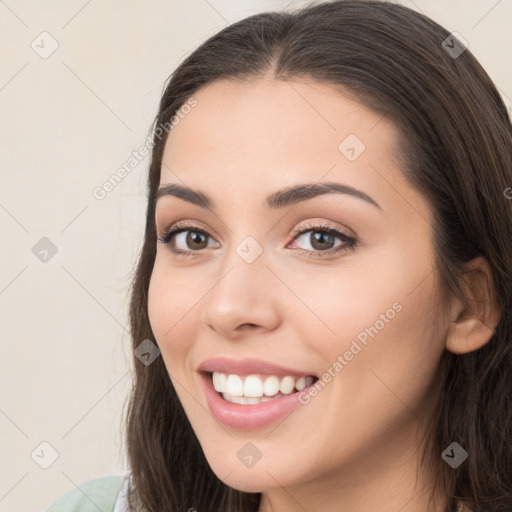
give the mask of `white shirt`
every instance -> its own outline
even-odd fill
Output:
[[[129,483],[131,479],[131,474],[130,478],[126,478],[117,496],[114,506],[113,512],[127,512],[128,510],[127,494]]]

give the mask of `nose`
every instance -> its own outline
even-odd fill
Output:
[[[279,281],[268,267],[263,253],[254,262],[248,263],[234,251],[225,261],[220,272],[216,275],[202,304],[201,320],[207,327],[225,338],[236,339],[248,333],[271,331],[276,328],[280,321],[279,300],[279,295],[282,291]]]

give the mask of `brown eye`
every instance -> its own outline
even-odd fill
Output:
[[[330,255],[336,253],[355,249],[358,243],[355,238],[346,234],[340,230],[328,225],[322,225],[318,226],[313,226],[299,232],[294,236],[292,248],[296,248],[297,240],[304,238],[307,249],[297,248],[302,252],[315,257],[320,257]],[[163,235],[158,237],[158,241],[163,244],[168,246],[172,253],[183,256],[192,256],[197,255],[202,251],[213,246],[208,244],[208,240],[214,240],[208,232],[193,225],[189,225],[183,222],[177,224],[172,227]],[[217,244],[212,247],[218,247],[221,245]],[[335,243],[337,239],[340,243]]]
[[[198,231],[187,230],[178,234],[181,235],[185,234],[186,236],[181,238],[183,242],[186,247],[194,250],[198,250],[206,248],[205,242],[207,242],[207,238],[209,235],[203,233]]]
[[[322,253],[326,254],[330,254],[345,250],[354,250],[357,244],[357,240],[337,229],[327,225],[323,225],[310,228],[299,232],[294,238],[294,246],[297,246],[296,241],[303,238],[305,247],[304,252],[317,256],[322,256]],[[341,242],[336,244],[336,238]]]
[[[170,250],[174,253],[179,254],[191,254],[208,248],[208,239],[212,238],[207,232],[194,226],[180,225],[176,225],[170,229],[162,236],[157,237],[159,242],[169,246]]]
[[[309,242],[312,247],[316,250],[325,250],[330,249],[335,246],[333,245],[336,238],[332,235],[327,233],[316,231],[318,232],[313,232],[310,236]]]

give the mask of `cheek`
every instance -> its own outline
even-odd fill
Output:
[[[319,352],[330,360],[350,349],[352,340],[358,340],[361,346],[375,335],[376,330],[380,333],[385,332],[390,324],[399,321],[399,317],[403,314],[406,283],[400,283],[396,279],[386,282],[383,276],[396,275],[395,270],[388,268],[379,275],[375,272],[369,271],[370,266],[355,261],[352,265],[340,266],[339,273],[327,268],[323,276],[316,268],[312,276],[304,276],[294,281],[294,292],[303,302],[298,306],[295,322],[300,325],[301,339],[309,345],[312,352]]]
[[[183,353],[192,342],[192,337],[186,335],[186,327],[191,313],[191,309],[197,301],[197,297],[202,297],[192,289],[190,283],[178,275],[171,277],[169,272],[163,270],[163,266],[156,261],[153,271],[148,291],[148,315],[152,330],[166,363],[170,360],[176,360],[176,358],[168,358],[169,354]]]
[[[358,261],[341,269],[339,274],[334,275],[331,269],[327,269],[324,277],[316,270],[316,275],[296,281],[294,290],[299,297],[308,297],[304,301],[311,311],[296,316],[296,322],[300,325],[301,338],[308,346],[308,351],[317,359],[318,367],[323,367],[333,375],[344,373],[345,379],[336,379],[355,395],[384,384],[378,382],[378,376],[382,375],[385,382],[403,389],[405,383],[418,384],[418,389],[425,386],[435,370],[443,350],[443,337],[446,332],[436,311],[435,281],[428,256],[421,257],[404,248],[392,250],[388,249],[371,253],[371,261]]]

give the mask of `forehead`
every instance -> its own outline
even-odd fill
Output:
[[[166,153],[171,153],[175,159],[190,156],[191,147],[214,154],[220,158],[224,155],[239,153],[258,159],[277,155],[300,158],[314,156],[308,153],[313,150],[317,160],[331,160],[340,156],[340,144],[351,134],[357,137],[365,147],[375,155],[385,153],[393,156],[398,134],[395,128],[382,114],[371,111],[352,97],[345,95],[329,86],[311,81],[295,80],[284,81],[270,78],[251,81],[221,80],[208,85],[193,95],[198,104],[170,132],[166,146]]]
[[[173,128],[167,138],[161,172],[161,184],[181,182],[186,186],[210,190],[212,196],[221,197],[226,189],[235,190],[246,199],[256,192],[266,193],[301,182],[337,181],[364,190],[372,196],[381,198],[380,204],[392,201],[398,187],[405,187],[397,160],[399,133],[395,126],[383,115],[369,109],[359,102],[349,93],[345,94],[327,85],[305,80],[284,81],[271,78],[250,81],[220,80],[208,85],[193,95],[198,105],[188,111]]]

